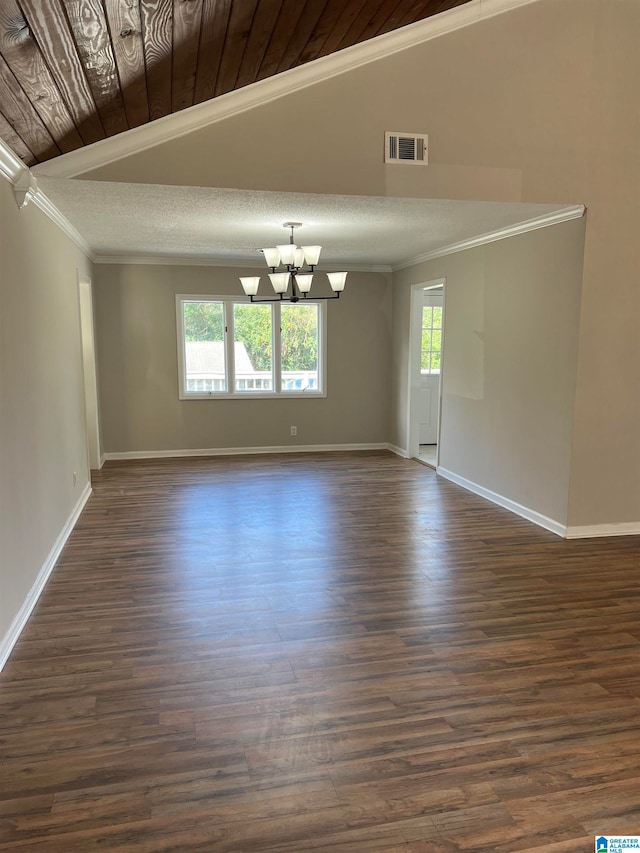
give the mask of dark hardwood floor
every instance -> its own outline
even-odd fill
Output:
[[[428,467],[383,452],[108,463],[0,680],[0,851],[162,853],[252,853],[260,851],[335,853],[449,853],[455,851],[565,853],[593,851],[595,834],[640,834],[640,545],[638,537],[565,541],[442,480]]]

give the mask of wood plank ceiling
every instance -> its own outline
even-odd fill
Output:
[[[466,0],[245,0],[0,0],[0,136],[26,164],[32,165],[146,123],[470,1]]]

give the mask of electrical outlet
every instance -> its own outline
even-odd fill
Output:
[[[293,424],[290,429],[291,431],[291,436],[297,436],[297,426],[293,426]]]

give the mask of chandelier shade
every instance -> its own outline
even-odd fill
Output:
[[[264,254],[267,266],[274,268],[278,267],[280,264],[280,254],[276,246],[273,248],[266,248],[262,250]]]
[[[308,266],[314,266],[318,263],[321,250],[321,246],[308,246],[303,248],[304,259]]]
[[[250,297],[251,302],[266,302],[283,301],[298,302],[301,297],[305,298],[310,294],[315,268],[318,263],[322,247],[317,245],[299,246],[294,243],[294,229],[302,223],[288,222],[283,225],[291,230],[290,243],[261,249],[267,265],[270,269],[269,277],[276,297],[256,299],[260,280],[259,276],[239,277],[245,294]],[[333,272],[327,274],[332,293],[332,296],[315,296],[311,298],[323,300],[339,298],[345,287],[347,272]]]
[[[333,272],[327,274],[331,287],[334,292],[342,292],[345,287],[347,272]]]
[[[280,294],[284,294],[286,291],[289,284],[289,273],[284,272],[282,273],[270,273],[269,276],[275,293]]]
[[[305,294],[310,292],[313,276],[313,274],[297,274],[295,277],[296,284],[298,289],[301,293]]]
[[[240,278],[242,286],[246,295],[256,295],[257,293],[260,281],[260,276],[254,276],[252,277],[242,277]]]
[[[296,259],[296,251],[298,247],[292,243],[291,244],[277,245],[276,248],[278,251],[281,263],[285,265],[293,266]]]

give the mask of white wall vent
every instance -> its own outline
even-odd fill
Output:
[[[396,132],[385,132],[385,163],[409,163],[423,165],[428,165],[428,135]]]

